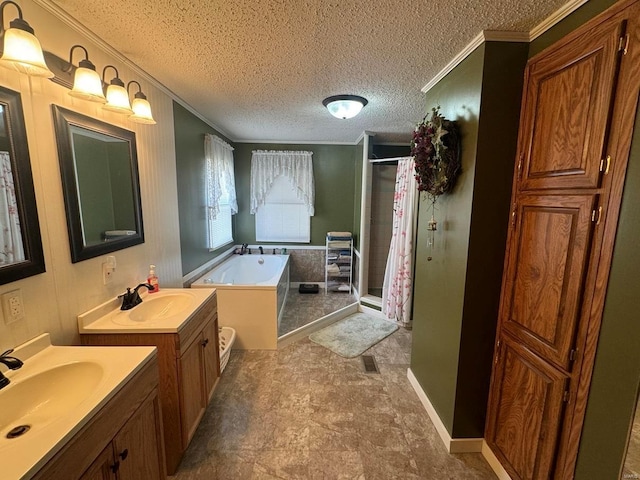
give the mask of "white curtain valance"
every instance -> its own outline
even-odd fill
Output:
[[[314,186],[312,156],[313,152],[303,151],[259,151],[252,151],[251,172],[251,198],[250,213],[255,214],[259,206],[264,204],[266,196],[277,177],[284,175],[292,184],[295,188],[297,198],[304,202],[310,216],[314,216]]]
[[[212,220],[216,218],[220,210],[220,199],[226,191],[232,215],[238,212],[236,196],[234,172],[233,147],[215,135],[205,134],[206,186],[206,206],[208,218]]]

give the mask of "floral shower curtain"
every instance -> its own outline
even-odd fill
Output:
[[[388,319],[394,320],[403,326],[407,327],[411,325],[411,313],[413,274],[413,250],[415,205],[416,195],[418,195],[417,184],[414,174],[414,157],[407,157],[399,160],[396,176],[396,182],[394,198],[392,235],[383,284],[382,297],[382,311]]]
[[[8,152],[2,151],[0,154],[0,250],[0,265],[5,265],[23,261],[25,258],[18,211],[10,156]]]

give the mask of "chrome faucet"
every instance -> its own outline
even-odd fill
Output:
[[[248,248],[248,244],[244,243],[245,244],[242,244],[240,251],[240,255],[245,255],[243,254],[247,253]]]
[[[8,355],[13,352],[13,349],[10,349],[1,354],[0,355],[0,363],[6,365],[9,369],[13,370],[17,370],[23,366],[23,362],[17,358]],[[0,389],[6,387],[11,381],[7,378],[0,371]]]
[[[141,287],[145,287],[149,290],[153,290],[155,288],[153,286],[147,283],[141,283],[136,287],[132,290],[128,287],[126,292],[118,296],[118,298],[122,298],[121,310],[127,310],[131,309],[143,301],[139,296],[138,291]]]

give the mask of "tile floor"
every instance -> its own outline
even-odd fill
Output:
[[[448,454],[407,378],[411,337],[410,331],[401,329],[365,352],[375,356],[381,374],[364,373],[360,358],[344,359],[305,338],[277,351],[233,351],[209,407],[175,476],[174,480],[351,479],[363,480],[420,479],[495,479],[494,475],[480,454]]]
[[[355,296],[349,293],[335,292],[329,292],[325,294],[323,287],[318,294],[300,294],[297,289],[291,288],[289,291],[280,323],[278,329],[278,336],[282,336],[313,321],[340,309],[356,301]]]

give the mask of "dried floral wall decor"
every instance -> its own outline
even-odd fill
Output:
[[[456,123],[447,119],[440,115],[439,106],[432,109],[431,115],[427,114],[421,123],[415,127],[411,144],[411,154],[415,159],[415,165],[416,179],[418,183],[418,190],[426,192],[434,202],[437,197],[452,190],[461,171],[460,147],[460,136],[459,129]]]
[[[414,130],[411,146],[411,153],[415,161],[415,177],[417,181],[419,191],[426,193],[431,203],[430,207],[432,215],[427,225],[427,245],[432,252],[435,246],[437,223],[435,217],[436,201],[439,196],[452,190],[461,171],[460,144],[460,134],[458,126],[454,121],[447,120],[439,112],[440,106],[432,108],[431,115],[427,114],[422,121]],[[432,260],[432,256],[428,255],[427,260]]]

